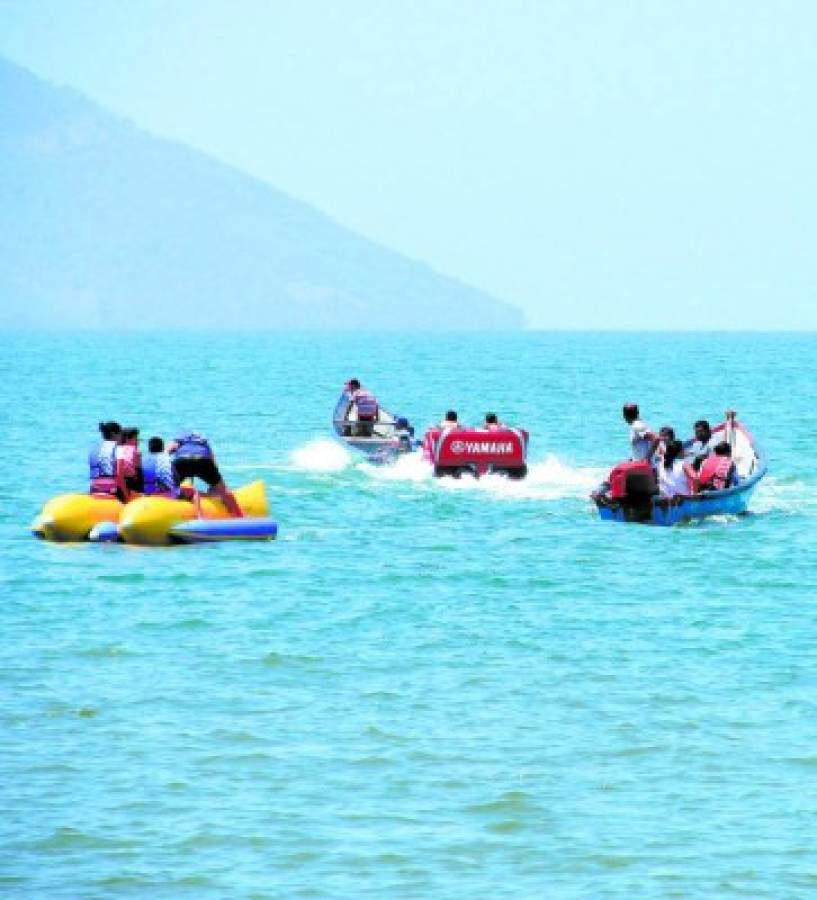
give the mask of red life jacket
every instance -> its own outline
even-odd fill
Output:
[[[728,486],[734,465],[730,457],[711,454],[704,461],[699,472],[699,489],[722,490]]]
[[[359,389],[354,392],[352,399],[356,407],[358,419],[367,420],[372,420],[376,419],[379,410],[378,403],[374,395],[365,389]]]

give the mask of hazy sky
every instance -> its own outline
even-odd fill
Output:
[[[71,85],[150,130],[196,146],[316,205],[337,220],[377,240],[522,306],[536,327],[755,328],[817,329],[817,2],[571,0],[436,2],[269,0],[0,0],[0,53],[51,79]]]

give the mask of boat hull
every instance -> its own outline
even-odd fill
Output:
[[[757,483],[756,479],[752,484],[743,485],[723,491],[715,491],[689,497],[677,497],[669,500],[657,498],[650,501],[648,505],[633,506],[608,500],[604,495],[594,497],[601,520],[609,521],[639,523],[663,526],[670,526],[718,515],[740,515],[745,513]]]

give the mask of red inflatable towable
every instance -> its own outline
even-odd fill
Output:
[[[493,430],[455,429],[443,432],[438,427],[427,430],[423,444],[423,455],[434,467],[434,475],[459,477],[465,471],[478,477],[489,472],[499,472],[514,478],[524,478],[527,473],[526,457],[529,433],[523,429],[507,428]]]

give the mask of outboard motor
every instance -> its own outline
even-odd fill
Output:
[[[622,462],[611,470],[609,478],[609,496],[611,501],[623,508],[627,521],[644,522],[651,520],[653,499],[658,492],[656,476],[652,466],[647,460]]]

